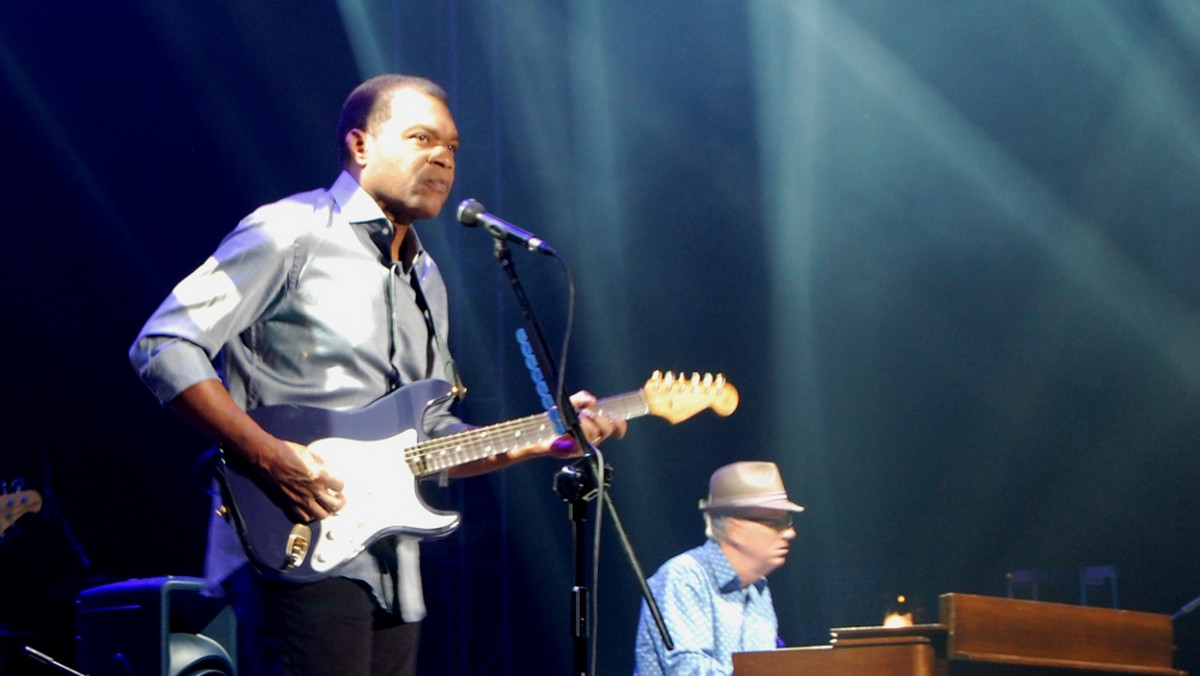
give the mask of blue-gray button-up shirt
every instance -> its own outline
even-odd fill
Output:
[[[203,264],[180,283],[146,323],[129,352],[132,363],[145,383],[164,404],[197,382],[218,377],[217,362],[223,367],[220,374],[234,401],[245,410],[286,403],[342,410],[361,408],[403,384],[429,378],[452,380],[446,355],[440,354],[414,297],[413,276],[423,289],[438,334],[445,339],[448,329],[447,293],[437,265],[417,241],[412,261],[390,262],[391,225],[373,199],[344,171],[330,188],[298,194],[259,208],[242,220]],[[394,560],[383,560],[368,551],[338,573],[370,584],[380,605],[412,622],[425,615],[416,539],[398,538]],[[206,573],[212,590],[247,561],[231,524],[215,517],[210,528]],[[464,427],[446,409],[449,403],[426,416],[426,433],[436,435]]]
[[[777,618],[765,577],[745,588],[719,545],[711,539],[704,544],[668,560],[647,580],[675,648],[667,650],[647,606],[643,601],[635,648],[635,676],[689,676],[730,675],[733,671],[732,656],[734,652],[771,650],[777,648]]]

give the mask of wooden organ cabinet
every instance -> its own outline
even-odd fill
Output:
[[[1025,674],[1032,676],[1080,676],[1126,674],[1186,676],[1186,672],[1173,669],[1174,631],[1169,616],[1150,613],[962,594],[943,594],[939,600],[939,623],[900,627],[857,627],[833,629],[830,645],[739,653],[733,655],[734,676],[1005,676]]]

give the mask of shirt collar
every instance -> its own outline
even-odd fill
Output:
[[[337,204],[342,215],[351,223],[359,223],[380,220],[386,220],[386,216],[375,201],[347,171],[343,170],[330,188],[330,193]]]
[[[391,252],[391,243],[394,232],[394,227],[376,202],[347,171],[343,170],[332,185],[329,191],[344,218],[353,225],[364,228],[371,240],[380,251],[385,264],[390,264]],[[409,236],[413,237],[414,250],[414,261],[423,251],[423,247],[414,229],[410,227]]]
[[[708,568],[718,589],[724,594],[736,592],[743,589],[741,580],[718,543],[714,540],[708,539],[702,549],[707,560]],[[766,578],[761,578],[752,585],[760,591],[766,586]]]

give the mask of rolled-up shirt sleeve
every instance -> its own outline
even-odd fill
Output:
[[[193,385],[206,380],[218,379],[218,373],[204,351],[198,345],[178,337],[159,335],[140,335],[130,350],[130,359],[140,378],[150,389],[159,402],[165,404]]]

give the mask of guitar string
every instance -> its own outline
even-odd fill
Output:
[[[547,426],[550,420],[546,414],[535,414],[522,418],[500,423],[476,430],[470,430],[449,436],[430,439],[409,448],[406,452],[406,456],[411,458],[443,452],[447,448],[469,445],[479,445],[492,436],[499,436],[512,431],[522,431],[526,428],[533,429]],[[637,395],[627,395],[634,400],[633,406],[628,406],[628,402],[619,400],[615,397],[598,402],[598,406],[604,405],[601,410],[611,410],[619,415],[621,411],[638,409]],[[627,404],[623,409],[621,404]],[[639,407],[645,409],[644,404]],[[469,439],[474,436],[478,438]]]
[[[433,455],[444,454],[447,450],[454,449],[456,454],[463,455],[472,450],[482,450],[485,454],[489,452],[489,448],[499,444],[495,442],[514,441],[527,431],[534,433],[550,427],[550,420],[546,414],[536,414],[527,417],[482,428],[487,431],[473,430],[450,436],[432,439],[410,448],[406,453],[409,460],[420,459]],[[601,402],[607,408],[620,415],[622,402],[614,399]],[[635,405],[631,410],[637,410]]]
[[[501,423],[477,430],[472,430],[444,437],[431,439],[411,447],[405,451],[405,458],[408,463],[426,471],[435,471],[473,460],[489,457],[517,448],[516,441],[527,432],[535,435],[551,426],[548,414],[535,414],[527,417]],[[648,406],[643,392],[636,392],[612,397],[597,402],[597,406],[601,411],[627,418],[632,414],[648,412]],[[445,466],[436,460],[450,460]]]

